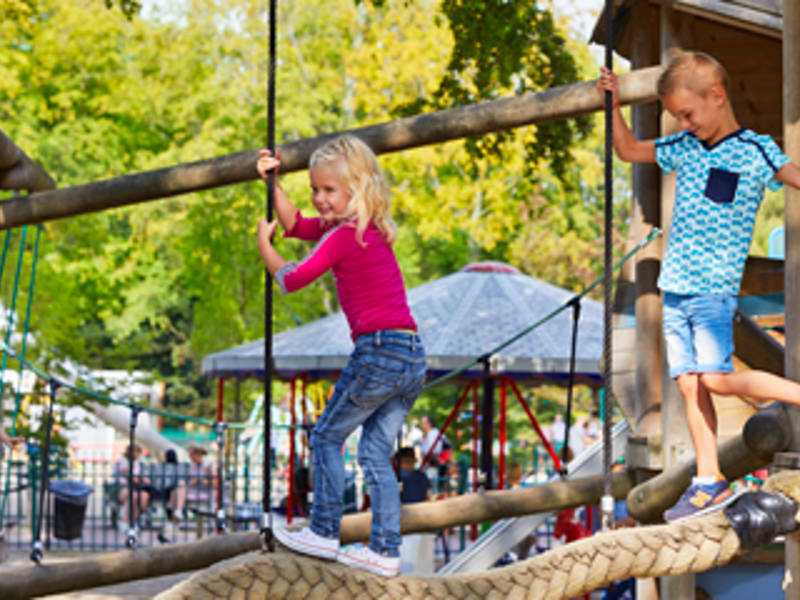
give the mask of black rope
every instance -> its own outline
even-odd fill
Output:
[[[565,436],[564,443],[562,447],[562,466],[559,472],[562,479],[566,478],[567,470],[569,443],[569,433],[571,425],[573,392],[576,366],[576,352],[578,329],[581,307],[581,296],[574,296],[567,304],[573,306],[573,322],[571,346],[569,378],[567,394],[567,401],[565,423]]]
[[[603,363],[604,398],[603,425],[603,464],[604,472],[603,529],[609,529],[613,524],[613,504],[609,507],[609,500],[612,496],[612,474],[611,405],[613,401],[612,382],[612,257],[613,213],[613,121],[613,93],[606,90],[605,95],[605,215],[604,224],[605,228],[604,253],[604,316]],[[613,67],[614,11],[613,0],[605,0],[606,24],[605,65],[610,71]]]
[[[228,425],[222,421],[218,421],[215,426],[216,439],[217,443],[217,472],[216,509],[216,530],[217,534],[224,533],[227,524],[226,515],[222,499],[223,495],[224,476],[223,471],[223,454],[225,446],[225,431]]]
[[[272,335],[272,277],[266,269],[265,286],[264,389],[264,399],[263,486],[261,534],[262,546],[270,551],[274,551],[274,543],[272,529],[271,500],[272,449],[271,438],[271,412],[272,400],[271,387],[273,376]],[[269,45],[267,99],[267,147],[275,156],[275,89],[277,0],[270,0],[269,11]],[[266,203],[267,220],[272,222],[273,216],[275,173],[273,169],[268,173]]]

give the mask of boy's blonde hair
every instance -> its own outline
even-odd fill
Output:
[[[309,162],[309,170],[322,165],[336,168],[350,196],[343,218],[355,217],[357,222],[357,240],[363,244],[363,234],[371,220],[391,245],[397,238],[397,227],[390,215],[390,190],[381,170],[374,153],[365,143],[353,135],[345,134],[325,143],[312,153]]]
[[[671,59],[657,81],[657,94],[662,99],[667,95],[678,89],[686,89],[704,97],[711,87],[716,84],[721,85],[727,95],[729,95],[729,76],[724,67],[713,57],[703,52],[695,51],[679,53]]]

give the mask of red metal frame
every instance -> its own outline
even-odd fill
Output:
[[[448,416],[439,433],[435,441],[422,460],[420,467],[421,470],[427,465],[431,458],[434,450],[450,425],[455,418],[468,393],[470,388],[477,387],[477,381],[470,381],[465,388]]]
[[[530,421],[546,450],[548,454],[551,458],[557,471],[562,473],[562,464],[551,444],[543,432],[537,420],[521,393],[515,381],[507,376],[504,375],[500,378],[508,383],[525,411]]]

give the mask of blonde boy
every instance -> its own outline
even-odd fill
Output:
[[[732,499],[732,490],[720,471],[717,450],[717,420],[710,393],[746,396],[762,400],[776,400],[800,405],[800,385],[766,372],[754,370],[734,372],[732,365],[733,342],[732,325],[741,278],[750,245],[755,217],[766,188],[776,190],[784,183],[800,189],[800,169],[785,156],[770,137],[739,126],[730,103],[727,72],[713,57],[700,52],[685,52],[672,59],[658,80],[658,94],[665,109],[679,121],[682,132],[653,140],[637,140],[620,112],[616,75],[603,68],[597,88],[613,92],[613,144],[620,159],[630,162],[656,162],[666,174],[677,169],[677,184],[670,234],[658,282],[663,302],[663,325],[669,368],[686,402],[687,420],[697,459],[697,475],[678,503],[663,514],[669,522],[720,508]]]

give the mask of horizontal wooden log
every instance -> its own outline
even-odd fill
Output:
[[[445,528],[533,514],[557,511],[569,508],[598,503],[603,494],[604,482],[602,474],[504,491],[490,491],[478,494],[469,494],[432,502],[403,505],[401,515],[401,526],[403,533],[434,532]],[[341,541],[345,544],[368,539],[371,517],[368,512],[345,517],[342,522]],[[633,472],[622,471],[614,474],[612,492],[615,498],[623,499],[634,485]]]
[[[28,157],[13,141],[0,130],[0,189],[13,190],[25,190],[29,193],[55,189],[55,183],[53,179],[39,164]]]
[[[22,199],[12,199],[0,204],[0,230],[103,210],[253,180],[258,177],[255,167],[258,150],[250,150],[212,159],[114,178],[48,192],[35,193]],[[531,124],[577,116],[599,110],[603,107],[603,98],[592,81],[565,85],[534,93],[405,118],[386,123],[356,129],[349,131],[367,142],[377,154],[381,154],[509,129]],[[620,75],[620,96],[623,103],[640,103],[656,100],[656,81],[662,67],[656,66]],[[282,173],[305,169],[312,150],[337,133],[290,142],[279,146]]]
[[[721,469],[729,481],[733,481],[769,464],[774,454],[787,449],[792,439],[791,424],[782,404],[773,404],[752,416],[745,425],[743,434],[720,444],[718,449]],[[683,492],[687,489],[696,470],[696,462],[693,458],[670,470],[662,473],[633,488],[627,496],[628,511],[634,518],[643,523],[651,523],[662,522],[663,511],[675,504]]]
[[[13,600],[99,587],[132,580],[149,578],[199,569],[241,553],[256,550],[261,546],[258,532],[244,532],[208,538],[194,542],[136,549],[48,564],[46,554],[42,564],[4,572],[0,580],[0,599]],[[404,533],[436,531],[450,527],[598,503],[603,493],[604,477],[600,475],[566,481],[560,481],[506,491],[496,491],[458,496],[439,501],[402,506],[401,527]],[[343,516],[340,534],[342,544],[368,540],[371,521],[370,512]],[[615,498],[624,498],[634,484],[633,474],[628,472],[614,473],[612,490]]]
[[[4,571],[0,580],[0,597],[4,600],[18,600],[154,577],[204,568],[216,562],[260,548],[259,533],[246,532],[208,538],[190,543],[126,550],[89,557],[82,557],[48,564],[46,553],[42,563],[23,568]]]

